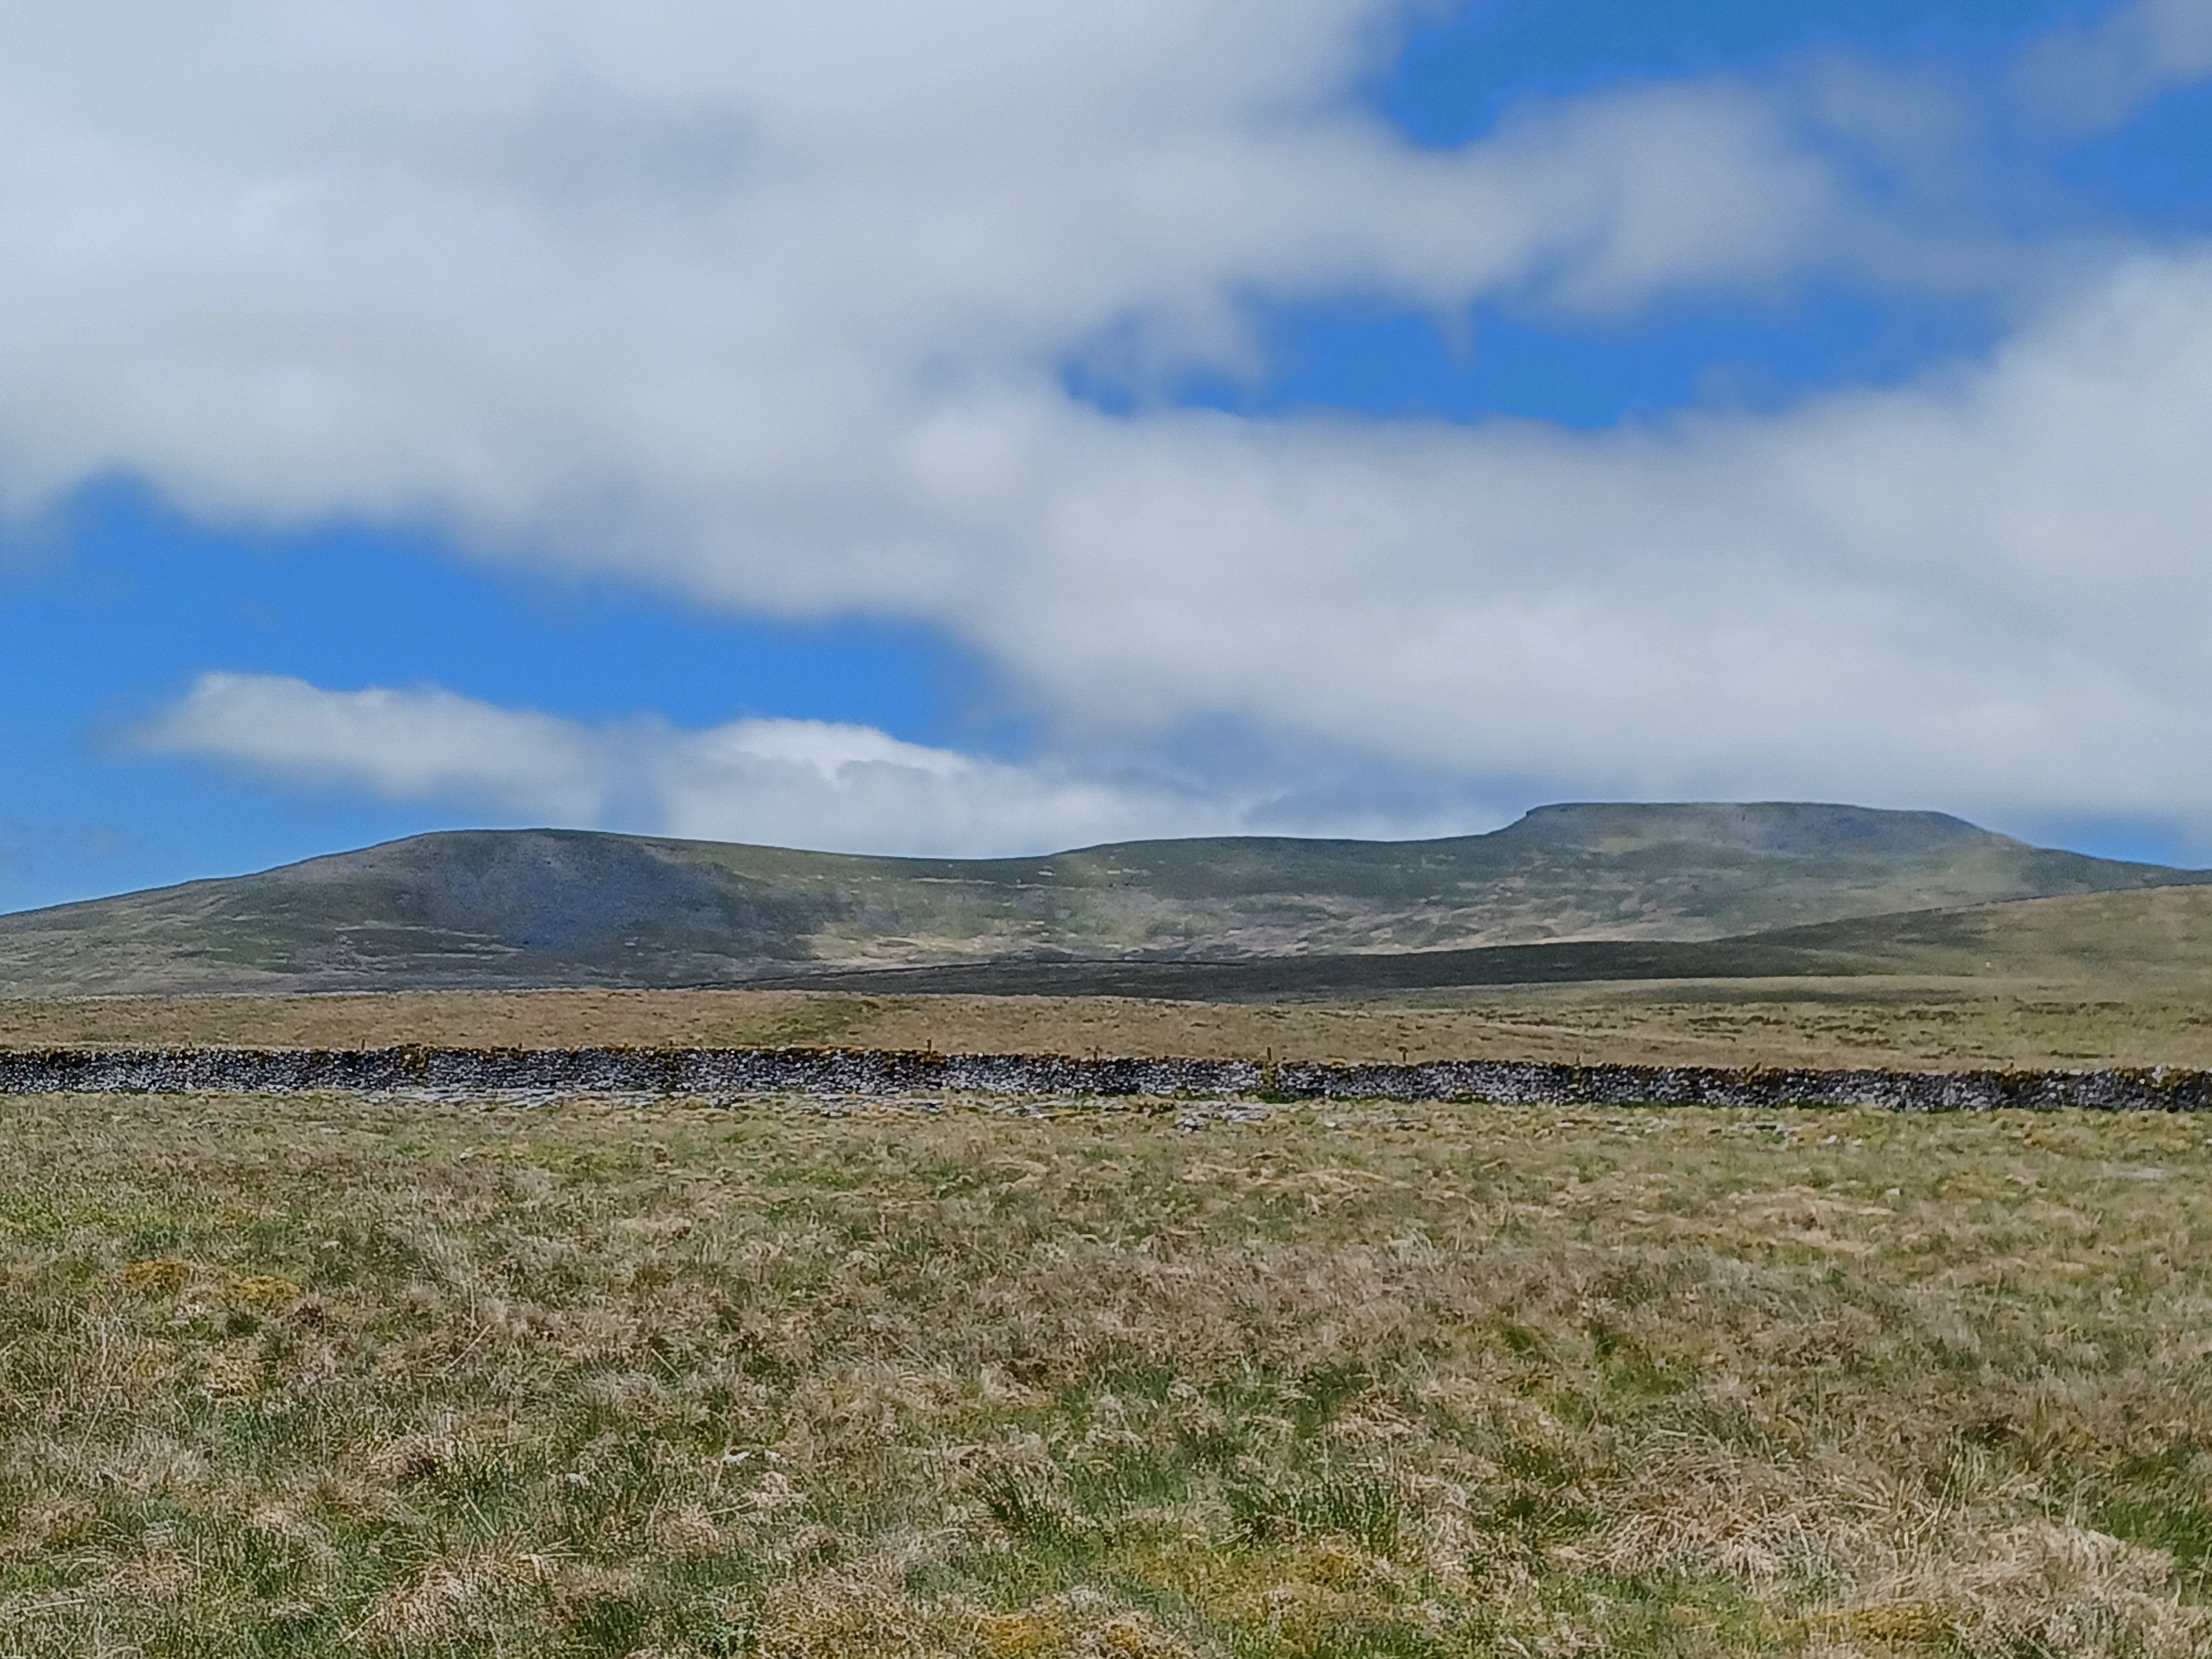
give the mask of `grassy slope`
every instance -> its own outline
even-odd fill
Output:
[[[977,997],[762,991],[437,992],[0,1002],[0,1042],[15,1046],[377,1046],[417,1042],[532,1047],[602,1043],[661,1046],[785,1044],[951,1051],[1238,1056],[1332,1060],[1467,1058],[1721,1065],[2056,1067],[2173,1065],[2212,1068],[2212,1012],[2203,997],[2154,991],[1861,977],[1847,981],[1685,981],[1499,988],[1354,1001],[1196,1002],[1103,998]]]
[[[1441,1659],[1448,1654],[2181,1658],[2212,1649],[2203,1598],[2212,1533],[2201,1467],[2212,1423],[2202,1317],[2212,1285],[2212,1152],[2189,1119],[1786,1114],[1279,1110],[1241,1123],[1193,1108],[1011,1117],[950,1103],[933,1111],[443,1107],[328,1098],[0,1100],[0,1626],[9,1654],[725,1656],[994,1659]]]
[[[1432,989],[1619,981],[1760,980],[1788,978],[1923,978],[2191,991],[2212,990],[2212,888],[2175,886],[1859,917],[1716,940],[1581,941],[1429,952],[1322,955],[1224,962],[988,963],[852,971],[813,970],[796,983],[879,994],[1104,995],[1218,1000],[1389,995]]]
[[[2212,887],[2177,886],[2136,892],[2092,894],[1923,912],[1880,919],[1857,919],[1767,935],[1768,945],[1835,954],[1876,972],[1959,976],[2037,975],[2055,983],[2159,986],[2212,990]]]
[[[2100,1064],[2212,1066],[2212,889],[2195,887],[2037,901],[1833,924],[1797,934],[1797,966],[1847,967],[1849,974],[1598,981],[1341,989],[1333,996],[1255,997],[1249,975],[1282,971],[1273,965],[1202,970],[1228,993],[1211,999],[1035,994],[1040,984],[1074,971],[1047,965],[995,975],[1021,994],[925,994],[878,975],[866,990],[432,992],[0,1000],[0,1042],[16,1046],[222,1043],[354,1046],[422,1042],[532,1046],[791,1043],[996,1051],[1091,1052],[1357,1060],[1468,1057],[1716,1064],[2063,1066]],[[1745,970],[1785,951],[1769,936],[1725,965]],[[1115,968],[1119,978],[1200,977],[1189,967]],[[1301,961],[1297,972],[1373,969],[1376,958]],[[1612,947],[1547,947],[1556,957]],[[1679,947],[1708,957],[1725,944]]]
[[[418,838],[267,872],[0,919],[0,988],[15,994],[411,985],[680,984],[750,980],[811,969],[1039,957],[1176,959],[1426,951],[1542,940],[1702,940],[1791,923],[1990,900],[2201,881],[2205,875],[2029,848],[1941,816],[1821,806],[1547,807],[1493,835],[1411,844],[1242,838],[1137,843],[1019,860],[966,861],[872,859],[568,832],[471,832]],[[1600,958],[1536,957],[1512,972],[1586,978],[1610,971]]]

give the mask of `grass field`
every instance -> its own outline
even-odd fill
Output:
[[[1390,1061],[1471,1057],[1643,1064],[2070,1067],[2104,1064],[2212,1066],[2212,1001],[2195,986],[2161,981],[2043,983],[1861,976],[1848,979],[1525,986],[1412,994],[1356,1001],[1201,1002],[1096,997],[905,995],[757,991],[465,992],[0,1001],[0,1045],[162,1045],[371,1046],[410,1042],[556,1047],[597,1043],[657,1046],[797,1044],[980,1052],[1033,1052]]]
[[[2186,1656],[2212,1650],[2205,1577],[2212,1554],[2212,1139],[2189,1117],[1782,1115],[1030,1104],[703,1108],[582,1102],[538,1110],[326,1097],[0,1100],[0,1652],[20,1656],[313,1654],[1103,1656],[1755,1655]]]

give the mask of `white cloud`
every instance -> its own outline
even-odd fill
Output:
[[[2212,417],[2212,265],[2191,252],[2080,266],[1993,362],[1892,392],[1838,394],[1776,416],[1697,416],[1605,434],[1326,418],[1265,422],[1163,409],[1115,421],[1066,395],[1061,365],[1109,339],[1145,364],[1243,362],[1242,302],[1362,294],[1448,312],[1485,293],[1601,317],[1685,288],[1760,297],[1806,270],[1847,264],[1874,280],[1968,285],[1997,279],[1985,241],[1875,210],[1832,153],[1858,129],[1905,135],[1893,163],[1954,143],[1940,95],[1830,67],[1803,84],[1704,79],[1528,107],[1463,149],[1414,149],[1349,98],[1403,11],[1389,0],[1083,0],[629,4],[216,0],[185,19],[106,0],[62,9],[0,3],[11,46],[0,74],[0,486],[23,505],[104,469],[140,472],[200,513],[285,521],[339,513],[434,521],[481,552],[612,569],[717,602],[793,613],[898,611],[957,630],[1036,694],[1063,753],[1134,747],[1209,718],[1439,775],[1574,794],[1816,794],[2012,815],[2087,810],[2212,814],[2198,760],[2212,732],[2201,441]],[[571,821],[613,821],[627,790],[683,830],[850,845],[911,819],[915,846],[1033,845],[1243,812],[1012,767],[834,744],[834,777],[790,728],[617,736],[421,693],[342,693],[218,677],[169,718],[170,745],[415,794],[471,791]],[[2196,9],[2148,3],[2102,33],[2130,85],[2193,71]]]
[[[135,733],[137,745],[150,752],[198,755],[277,777],[308,783],[354,785],[392,799],[455,797],[568,823],[591,823],[607,815],[617,785],[608,763],[623,752],[619,741],[543,714],[509,711],[435,689],[332,693],[289,678],[216,672],[202,675],[187,696]]]
[[[649,720],[597,726],[495,706],[436,689],[331,691],[283,677],[214,672],[202,677],[186,696],[135,734],[144,750],[200,757],[296,784],[354,786],[394,799],[447,802],[565,825],[619,828],[695,838],[882,853],[974,855],[1026,854],[1141,836],[1218,832],[1241,827],[1249,806],[1165,787],[1066,776],[1050,769],[1010,765],[896,740],[873,728],[809,720],[745,720],[703,732],[681,732]]]
[[[2023,58],[2017,80],[2032,108],[2062,128],[2092,131],[2116,125],[2145,102],[2212,74],[2212,4],[2204,0],[2132,0],[2089,24],[2060,31],[2038,43]]]
[[[1898,392],[1832,396],[1780,416],[1706,416],[1595,435],[1508,422],[1471,429],[1363,422],[1251,424],[1200,415],[1060,434],[1021,469],[1042,483],[1030,543],[1047,550],[993,610],[993,645],[1075,708],[1138,699],[1140,718],[1199,708],[1376,744],[1413,762],[1538,777],[1572,775],[1633,793],[1790,793],[1942,803],[2014,817],[2051,805],[2212,811],[2192,758],[2212,744],[2212,597],[2203,580],[2212,489],[2202,434],[2212,428],[2212,258],[2142,260],[2015,339],[1990,367]],[[1043,428],[1010,410],[1007,431]]]
[[[1414,149],[1348,96],[1403,8],[1396,0],[1071,0],[1052,8],[966,0],[922,9],[873,0],[771,9],[663,0],[617,8],[502,0],[382,6],[218,0],[170,28],[114,0],[68,9],[0,3],[12,46],[0,79],[0,477],[23,501],[107,467],[141,471],[201,511],[261,516],[422,514],[581,560],[655,561],[745,601],[811,607],[929,599],[976,550],[966,494],[993,481],[928,449],[928,435],[975,397],[1054,397],[1061,359],[1133,319],[1154,352],[1237,360],[1241,298],[1366,293],[1444,308],[1502,289],[1603,309],[1684,284],[1765,284],[1852,248],[1867,229],[1832,164],[1795,140],[1782,93],[1726,82],[1649,88],[1518,113],[1492,141],[1450,153]]]

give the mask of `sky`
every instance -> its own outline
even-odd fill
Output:
[[[2041,843],[2177,862],[2212,862],[2212,0],[1079,0],[730,5],[727,0],[212,0],[196,7],[0,4],[0,910],[250,869],[439,827],[550,824],[893,854],[1006,854],[1164,834],[1474,834],[1554,799],[1813,799],[1946,811]]]

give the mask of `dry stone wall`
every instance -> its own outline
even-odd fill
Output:
[[[2200,1110],[2212,1105],[2212,1073],[2177,1068],[1921,1073],[1889,1071],[1619,1066],[1471,1060],[1401,1064],[1263,1063],[1233,1060],[1131,1059],[802,1048],[647,1049],[635,1048],[514,1049],[404,1047],[356,1050],[246,1049],[0,1049],[0,1093],[346,1091],[457,1093],[667,1092],[720,1097],[772,1093],[896,1096],[934,1091],[1016,1095],[1254,1096],[1287,1099],[1455,1100],[1537,1105],[1870,1106],[1906,1111],[2080,1108],[2117,1110]]]

